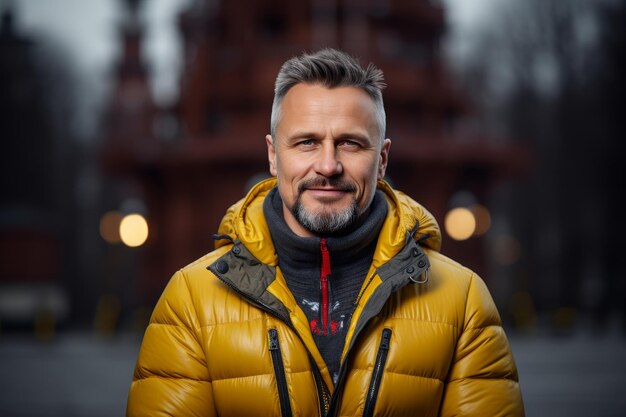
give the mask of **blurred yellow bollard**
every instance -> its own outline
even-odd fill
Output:
[[[112,294],[103,294],[98,301],[94,322],[94,330],[97,335],[108,337],[112,336],[116,331],[119,319],[121,307],[119,296]]]
[[[509,309],[515,328],[520,331],[527,332],[531,332],[536,327],[536,315],[534,303],[531,295],[525,291],[520,291],[513,294],[511,298]]]
[[[56,324],[56,320],[53,312],[47,309],[43,309],[38,311],[35,317],[34,324],[34,329],[35,335],[37,339],[43,342],[48,342],[54,339],[55,335]]]
[[[563,332],[568,332],[572,331],[575,325],[578,316],[578,312],[576,308],[572,307],[559,307],[554,313],[553,318],[553,322],[556,330]]]

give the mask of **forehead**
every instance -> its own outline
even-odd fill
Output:
[[[283,99],[278,130],[292,127],[293,124],[314,126],[321,127],[347,127],[364,129],[371,135],[376,136],[378,129],[376,121],[376,106],[373,99],[364,91],[355,87],[342,87],[328,88],[318,84],[305,84],[301,83],[294,86],[287,92]]]

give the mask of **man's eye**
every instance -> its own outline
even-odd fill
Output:
[[[351,140],[345,140],[340,143],[341,146],[350,147],[358,147],[360,146],[358,142]]]
[[[309,147],[313,145],[314,145],[314,141],[311,139],[305,139],[298,142],[298,146]]]

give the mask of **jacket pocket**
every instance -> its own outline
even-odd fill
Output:
[[[271,329],[268,331],[269,337],[269,349],[271,354],[274,370],[277,386],[282,417],[292,417],[292,412],[289,397],[287,382],[278,338],[278,333],[276,329]]]
[[[372,375],[366,399],[363,416],[365,417],[369,417],[373,416],[379,389],[389,349],[390,341],[392,330],[388,328],[383,329],[380,343],[377,354],[376,361],[373,368]]]

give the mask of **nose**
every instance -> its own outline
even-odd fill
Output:
[[[330,177],[342,174],[343,169],[342,165],[337,156],[337,149],[333,146],[329,146],[325,144],[319,151],[318,157],[315,164],[315,170],[318,174],[326,177]]]

